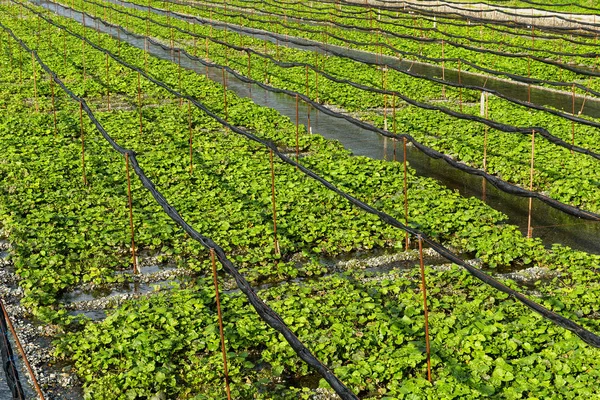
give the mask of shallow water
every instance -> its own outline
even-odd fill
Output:
[[[563,213],[537,200],[533,200],[532,224],[534,236],[540,238],[546,246],[558,243],[589,252],[600,254],[600,223],[586,221]],[[392,141],[372,132],[362,129],[343,119],[327,115],[304,105],[300,108],[299,123],[309,126],[309,117],[312,131],[320,134],[329,139],[337,140],[356,155],[389,160],[393,158],[393,150]],[[414,148],[408,147],[407,160],[419,175],[436,179],[449,188],[457,190],[465,197],[484,198],[482,178],[464,173],[447,165],[444,161],[431,159]],[[228,88],[242,97],[249,97],[257,104],[273,108],[294,121],[296,114],[296,103],[294,97],[269,92],[257,86],[242,82],[227,73]],[[487,183],[485,193],[485,203],[508,216],[508,222],[516,225],[526,235],[528,215],[528,199],[507,194]],[[181,66],[205,75],[219,83],[223,82],[221,69],[204,67],[200,62],[191,59],[181,54]],[[129,34],[123,29],[111,27],[100,22],[96,26],[101,31],[141,49],[145,47],[144,40]],[[38,3],[59,14],[81,22],[82,18],[79,12],[69,10],[59,5],[42,0]],[[148,41],[148,50],[150,54],[171,61],[174,53]]]
[[[110,298],[122,295],[134,294],[135,295],[142,295],[154,292],[157,288],[162,289],[171,287],[178,282],[177,279],[169,279],[150,283],[128,283],[114,287],[95,289],[77,289],[71,292],[64,294],[61,299],[65,304],[74,303],[85,302],[101,298]]]

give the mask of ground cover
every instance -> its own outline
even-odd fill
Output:
[[[190,120],[186,105],[147,82],[143,82],[143,127],[140,135],[137,105],[137,75],[109,60],[110,96],[122,100],[122,109],[107,111],[106,56],[27,13],[18,20],[19,8],[2,6],[0,20],[33,47],[75,92],[89,100],[100,120],[120,143],[137,151],[142,166],[186,219],[225,247],[253,283],[290,281],[259,292],[323,361],[362,397],[478,398],[495,394],[510,398],[595,396],[597,351],[518,304],[493,291],[455,267],[429,269],[431,317],[436,382],[432,387],[424,378],[422,315],[415,269],[382,276],[357,271],[297,282],[291,280],[324,274],[320,255],[334,256],[356,249],[401,248],[404,236],[299,175],[294,169],[276,162],[281,257],[273,255],[268,153],[226,131],[195,109],[192,114],[194,173],[189,174],[188,144]],[[114,154],[86,120],[84,124],[87,186],[82,185],[81,146],[78,106],[58,94],[58,131],[54,139],[50,86],[37,67],[35,76],[29,66],[29,54],[16,53],[16,43],[3,42],[2,80],[6,82],[3,98],[2,157],[2,220],[14,247],[13,260],[26,295],[24,305],[69,333],[57,341],[57,356],[72,360],[90,398],[214,398],[222,395],[215,309],[209,283],[202,277],[208,270],[207,254],[176,229],[134,179],[134,218],[138,247],[174,259],[200,276],[195,285],[126,304],[101,323],[73,321],[60,311],[59,294],[83,282],[108,283],[127,278],[114,272],[128,267],[127,203],[124,159]],[[532,283],[531,296],[597,332],[596,273],[599,258],[559,246],[547,251],[538,240],[526,240],[515,227],[501,223],[504,217],[476,199],[466,199],[410,171],[410,224],[477,257],[488,267],[535,266],[550,271],[550,279]],[[234,393],[237,397],[290,398],[310,395],[312,374],[297,360],[280,336],[265,328],[238,293],[232,292],[223,296]],[[301,132],[302,162],[361,199],[403,219],[402,165],[351,156],[336,143]],[[227,91],[228,108],[225,114],[223,87],[195,73],[179,70],[177,64],[148,57],[148,71],[174,88],[181,87],[235,124],[277,142],[280,148],[294,149],[296,129],[290,120]],[[146,64],[144,53],[63,19],[56,19],[143,69]],[[69,54],[65,65],[60,41],[66,41]],[[31,112],[36,102],[41,112]]]

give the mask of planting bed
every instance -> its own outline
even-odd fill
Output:
[[[3,298],[45,398],[134,399],[226,399],[222,346],[226,351],[231,398],[445,398],[593,398],[599,394],[599,255],[532,237],[483,200],[464,196],[403,163],[404,147],[446,156],[450,166],[483,177],[512,193],[542,201],[588,227],[597,227],[600,207],[598,116],[521,100],[499,93],[480,105],[482,88],[437,76],[417,76],[387,63],[399,48],[414,54],[408,60],[436,65],[457,74],[460,67],[493,78],[538,79],[530,85],[569,92],[583,111],[599,90],[594,37],[541,32],[529,57],[516,58],[527,28],[477,26],[436,16],[434,32],[432,17],[310,2],[190,2],[77,0],[52,3],[11,0],[0,3],[0,144],[0,223],[10,250],[2,264]],[[357,156],[312,128],[306,114],[317,109],[387,138],[388,160]],[[228,78],[232,77],[296,99],[303,124],[228,90]],[[220,311],[216,304],[212,266],[218,266]],[[33,398],[35,386],[21,370],[22,384]],[[306,38],[318,42],[320,49],[291,45]],[[503,34],[512,38],[501,51],[496,42]],[[427,287],[428,325],[423,308],[423,286]],[[356,56],[360,52],[377,56],[371,64]],[[452,48],[446,40],[449,34],[461,36]],[[354,51],[335,55],[332,44]],[[318,13],[337,9],[330,21]],[[468,42],[489,54],[459,46]],[[148,50],[163,47],[161,59]],[[221,311],[224,343],[219,334]]]

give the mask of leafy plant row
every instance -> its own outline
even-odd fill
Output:
[[[303,340],[313,338],[317,354],[323,354],[344,378],[352,382],[353,388],[366,396],[379,397],[386,395],[393,397],[422,395],[424,390],[432,396],[477,397],[498,392],[513,396],[541,390],[546,387],[542,393],[549,393],[559,386],[550,386],[559,367],[563,374],[566,388],[559,393],[572,393],[576,395],[593,395],[593,385],[586,384],[595,376],[582,374],[580,366],[581,357],[587,357],[594,362],[589,350],[585,346],[573,359],[567,371],[557,354],[562,354],[561,346],[555,351],[546,352],[534,361],[541,366],[530,373],[536,374],[549,363],[555,367],[538,385],[516,378],[526,368],[530,368],[529,358],[523,362],[524,367],[512,359],[521,355],[523,359],[529,354],[517,346],[511,359],[509,348],[501,347],[490,353],[483,351],[474,358],[467,356],[468,351],[458,352],[451,349],[468,348],[468,343],[482,342],[478,336],[471,336],[453,345],[444,341],[450,350],[444,352],[440,347],[440,362],[435,364],[440,383],[432,387],[422,379],[424,364],[422,349],[422,321],[417,294],[412,291],[403,289],[406,281],[392,277],[389,282],[384,284],[373,282],[375,292],[389,287],[390,301],[383,303],[381,297],[369,300],[369,291],[358,286],[353,289],[346,279],[324,280],[323,284],[310,284],[314,288],[309,291],[302,285],[291,284],[280,288],[271,289],[276,303],[279,292],[285,295],[288,322],[297,326]],[[185,291],[156,297],[126,306],[103,324],[87,324],[83,332],[67,336],[58,350],[60,355],[76,360],[76,369],[86,384],[88,396],[115,398],[163,396],[170,398],[189,398],[193,396],[201,398],[214,398],[222,395],[219,371],[218,337],[216,333],[215,312],[210,293],[195,290],[190,293]],[[211,220],[205,213],[194,212],[202,204],[215,209],[212,216],[237,215],[214,206],[218,198],[212,194],[217,186],[196,186],[189,188],[190,182],[181,178],[187,176],[187,116],[185,108],[179,108],[175,100],[171,106],[149,108],[155,112],[155,121],[148,117],[148,109],[144,110],[144,122],[150,122],[143,135],[138,135],[137,112],[131,111],[104,113],[103,125],[109,123],[113,132],[126,143],[133,143],[146,169],[154,173],[162,189],[175,186],[168,190],[169,195],[200,223],[207,218],[209,225]],[[277,384],[282,378],[304,376],[309,372],[283,352],[283,342],[256,319],[239,296],[235,297],[238,306],[226,299],[224,306],[232,319],[227,321],[228,342],[232,344],[230,355],[233,364],[231,371],[235,395],[239,397],[272,397],[274,393],[290,398],[308,395],[308,389],[300,389],[298,384]],[[397,178],[401,173],[397,165],[371,160],[350,157],[339,147],[315,136],[304,135],[312,144],[315,154],[308,153],[302,160],[311,163],[311,156],[316,157],[313,163],[321,165],[320,171],[349,187],[352,192],[367,197],[379,198],[385,209],[397,209],[396,214],[402,215],[401,187]],[[211,125],[193,125],[202,132],[198,137],[207,136],[199,145],[204,149],[199,164],[208,171],[212,161],[216,169],[210,176],[228,177],[231,183],[236,185],[235,192],[246,182],[256,181],[257,169],[254,165],[244,167],[239,162],[249,163],[245,153],[240,157],[234,156],[236,149],[243,149],[247,142],[237,141],[232,134],[225,136],[217,132],[213,135],[203,132],[201,126],[211,127]],[[258,120],[256,129],[285,143],[287,147],[293,147],[293,137],[294,127],[290,121],[264,109],[253,105],[246,100],[238,99],[228,91],[229,117],[233,123],[239,117],[246,125]],[[427,198],[432,199],[427,203],[420,205],[417,214],[428,214],[445,203],[444,208],[434,221],[452,225],[455,219],[456,205],[470,203],[484,207],[481,203],[474,200],[466,200],[441,188],[431,180],[411,177],[410,196],[417,189],[414,207]],[[105,88],[100,84],[104,75],[104,56],[90,51],[85,52],[87,80],[83,80],[83,61],[80,42],[66,37],[68,48],[72,50],[69,59],[70,71],[69,77],[73,85],[90,97],[104,95]],[[498,329],[504,330],[503,322],[518,321],[514,328],[509,328],[507,332],[524,332],[522,337],[533,338],[540,335],[537,330],[549,331],[543,341],[525,344],[523,348],[536,352],[546,348],[548,340],[559,340],[564,337],[564,348],[573,348],[574,338],[564,335],[562,330],[555,330],[528,313],[517,306],[514,313],[501,320],[501,314],[492,314]],[[532,240],[534,251],[538,256],[549,257],[545,260],[554,268],[566,269],[564,278],[578,279],[581,285],[590,285],[592,277],[585,270],[595,258],[580,253],[558,248],[549,253]],[[197,90],[196,96],[217,106],[222,100],[223,92],[214,84],[195,74],[182,71],[183,87]],[[149,68],[152,74],[160,76],[174,88],[177,84],[178,69],[176,65],[149,58]],[[565,308],[576,317],[576,311],[592,312],[593,302],[589,296],[593,290],[567,296]],[[443,354],[466,354],[453,363],[459,365],[478,365],[471,360],[482,360],[482,370],[491,371],[488,378],[477,371],[464,366],[461,370],[467,375],[473,370],[473,380],[460,380],[455,373],[456,369],[441,367],[454,361]],[[312,197],[302,204],[300,216],[303,230],[317,223],[307,213],[310,207],[321,208],[323,204],[338,204],[334,197],[324,196],[321,201]],[[3,22],[18,30],[34,45],[37,38],[34,18],[30,21],[18,21],[14,12],[9,18],[3,18]],[[115,159],[111,163],[109,158],[102,157],[103,152],[99,142],[98,147],[91,158],[98,157],[96,162],[104,168],[114,168],[116,178],[122,181],[124,172],[123,160]],[[111,76],[111,83],[123,88],[123,93],[135,98],[136,77],[121,73]],[[15,149],[33,148],[32,143],[45,142],[30,135],[14,134],[21,131],[8,128],[6,133],[15,143]],[[304,313],[311,310],[317,311],[316,306],[322,306],[322,331],[306,331],[307,323],[303,318]],[[144,53],[121,44],[120,49],[123,57],[143,69],[144,63]],[[73,129],[70,137],[72,157],[66,165],[77,166],[79,145],[77,119],[73,118]],[[47,60],[51,61],[57,69],[62,71],[63,59],[60,53],[60,41],[56,41],[57,49],[39,49]],[[100,175],[85,191],[87,196],[101,189],[114,190],[116,179],[106,182],[106,189],[101,182],[104,177]],[[471,305],[474,319],[465,321],[465,332],[478,329],[471,324],[479,319],[480,309],[478,302],[466,301],[460,304]],[[77,189],[81,178],[79,169],[74,167],[71,179],[59,179],[52,185],[70,185]],[[309,195],[303,190],[308,183],[297,179],[298,175],[288,169],[292,177],[296,177],[283,193],[287,193],[295,187],[299,188],[302,197]],[[398,309],[398,313],[386,315],[390,306],[399,304],[396,294],[412,295],[406,298],[406,306]],[[393,333],[389,338],[400,341],[395,352],[376,343],[389,341],[380,332]],[[54,162],[59,170],[62,163],[57,163],[56,153],[44,152],[38,147],[36,152],[49,163]],[[91,220],[99,224],[120,225],[114,220],[107,220],[105,213],[101,212]],[[12,115],[19,109],[23,112],[20,117],[25,120],[30,103],[25,102],[13,106]],[[122,199],[123,223],[122,230],[126,233],[125,194],[123,186],[118,197]],[[101,34],[97,37],[116,53],[120,46]],[[155,226],[153,221],[160,213],[153,210],[150,201],[146,224]],[[471,288],[471,279],[456,270],[456,281]],[[440,326],[439,334],[454,326],[443,312],[438,319],[449,323]],[[490,298],[489,293],[475,292],[469,288],[468,294],[480,300]],[[169,98],[166,94],[149,86],[144,91],[159,97]],[[263,205],[265,221],[269,220],[268,194],[266,194]],[[51,115],[41,115],[42,126],[51,127]],[[328,208],[324,214],[337,218],[339,208]],[[214,230],[228,236],[235,231],[229,229],[223,233],[224,226],[214,226]],[[37,169],[39,183],[43,188],[45,169]],[[282,187],[281,177],[287,169],[278,169],[277,188]],[[224,204],[232,204],[231,196],[221,190]],[[467,211],[468,218],[478,218],[485,212]],[[263,164],[264,176],[269,174],[265,155],[259,158]],[[367,218],[367,226],[372,225],[375,233],[382,228]],[[19,69],[13,68],[11,76],[18,83]],[[270,234],[266,233],[265,250],[271,248]],[[33,167],[40,159],[26,159],[28,167]],[[265,178],[263,189],[258,193],[268,193],[268,178]],[[49,214],[55,214],[61,203],[54,203]],[[347,219],[360,221],[366,217],[357,214]],[[139,204],[135,206],[136,214],[147,212]],[[434,279],[433,284],[444,287],[444,279]],[[483,333],[491,342],[495,336],[495,332]],[[160,154],[160,149],[174,147],[168,154]],[[35,131],[39,121],[31,120],[31,130]],[[66,198],[63,203],[75,207],[73,200]],[[550,296],[548,301],[549,307],[558,307]],[[77,114],[72,112],[64,112],[60,119]],[[451,297],[446,297],[444,302],[448,302],[450,298],[456,299],[456,293],[451,290]],[[21,194],[23,199],[30,195],[26,187]],[[236,318],[236,312],[248,322],[239,323],[240,318]],[[324,150],[317,152],[317,143],[322,143]],[[144,198],[137,189],[137,202]],[[501,352],[505,357],[499,361],[496,352]],[[257,154],[256,149],[248,149],[247,154]],[[40,196],[40,207],[48,200]],[[336,232],[325,228],[325,236]],[[561,284],[557,282],[551,286],[555,291]],[[200,201],[204,196],[209,197],[207,204]],[[122,248],[126,247],[127,237],[123,237]],[[47,142],[53,141],[49,128]],[[19,163],[9,163],[6,168],[15,167]],[[87,213],[87,208],[83,207],[76,212]],[[32,76],[24,65],[24,75]],[[278,124],[277,128],[270,128],[273,120]],[[370,359],[382,361],[373,366]],[[454,304],[448,303],[447,309],[456,308]],[[19,204],[13,204],[13,210],[19,210]],[[489,220],[481,225],[489,229]],[[503,302],[508,307],[513,307],[512,302]],[[46,34],[54,34],[54,30],[45,30]],[[88,134],[94,131],[86,124]],[[486,214],[495,214],[486,207]],[[337,243],[340,239],[334,238],[330,243]],[[403,326],[410,327],[405,335]],[[322,192],[316,186],[314,194]],[[242,228],[243,233],[247,235],[248,228]],[[221,151],[229,142],[231,147]],[[456,337],[464,337],[458,330]],[[23,126],[21,120],[14,126]],[[57,150],[51,142],[48,147]],[[340,310],[332,315],[331,309]],[[45,98],[46,110],[50,106]],[[470,229],[475,227],[467,220]],[[31,80],[26,80],[31,90]],[[235,113],[237,103],[241,108]],[[48,190],[43,193],[50,195],[52,191]],[[206,287],[202,280],[199,287]],[[88,29],[88,37],[94,36]],[[244,202],[244,208],[252,204]],[[343,211],[348,207],[340,204]],[[117,68],[111,65],[111,72]],[[22,130],[30,131],[24,125]],[[65,242],[71,242],[67,235]],[[48,94],[48,86],[43,93]],[[529,243],[519,235],[524,243]],[[406,342],[409,346],[399,346]],[[580,258],[579,264],[573,261]],[[249,269],[255,266],[250,262]],[[19,223],[26,224],[22,218]],[[374,374],[379,376],[373,381]],[[254,199],[260,198],[254,193]],[[238,322],[233,328],[233,321]],[[347,358],[351,354],[356,357]],[[479,381],[475,375],[481,376]]]
[[[472,121],[457,121],[450,116],[441,115],[435,110],[424,110],[420,107],[404,106],[396,111],[397,126],[399,131],[407,130],[423,143],[479,168],[483,167],[483,148],[486,128]],[[555,149],[547,144],[538,142],[536,149],[536,174],[534,178],[534,187],[567,204],[573,204],[591,211],[597,211],[597,188],[593,182],[583,183],[590,177],[586,172],[597,167],[594,161],[576,155],[560,156],[567,151]],[[310,97],[323,103],[330,103],[354,111],[387,107],[387,125],[381,115],[382,111],[359,115],[383,128],[393,125],[391,108],[392,98],[381,94],[371,93],[346,85],[310,77],[308,81]],[[503,180],[529,186],[529,172],[530,144],[528,139],[491,130],[488,134],[489,147],[487,164],[489,172],[498,174]],[[208,55],[217,62],[231,65],[242,73],[254,79],[261,80],[269,75],[269,84],[303,93],[306,91],[306,73],[300,68],[281,68],[275,63],[266,64],[252,57],[248,75],[248,55],[243,52],[231,51],[225,46],[209,42]],[[368,85],[381,85],[381,80],[386,79],[386,87],[424,99],[435,99],[436,91],[433,86],[427,92],[423,83],[417,86],[405,76],[388,71],[384,74],[374,68],[346,61],[338,57],[321,58],[316,56],[320,69],[330,71],[335,76],[351,74],[359,82],[363,81]],[[554,132],[563,132],[565,141],[572,132],[572,125],[555,117],[553,121],[546,115],[518,109],[499,99],[491,98],[489,116],[501,116],[500,123],[518,124],[525,120],[533,122],[537,127],[552,123]],[[293,49],[281,48],[245,37],[239,37],[240,42],[247,46],[252,42],[257,52],[277,54],[282,61],[305,62],[305,53]],[[191,44],[185,33],[154,25],[152,30],[153,34],[166,40],[175,39],[192,54],[202,53],[202,46]],[[585,145],[594,146],[594,130],[577,126],[577,140],[585,140]],[[128,23],[131,29],[135,26],[138,33],[146,33],[149,28],[145,22],[129,18]],[[471,105],[462,108],[472,115],[480,113],[479,106]],[[447,97],[458,97],[456,91],[452,93],[448,87]],[[230,34],[223,34],[222,40],[229,40]],[[454,136],[450,139],[439,140],[446,135]],[[456,124],[460,124],[461,130],[456,130]],[[184,21],[179,21],[180,26],[185,26]],[[458,109],[456,104],[447,104]],[[177,23],[173,17],[170,23]],[[199,32],[201,27],[193,27]],[[496,155],[502,159],[495,161]]]
[[[597,68],[598,60],[595,56],[598,48],[593,38],[587,43],[562,43],[557,40],[519,38],[518,44],[510,45],[510,37],[505,32],[485,34],[483,29],[475,26],[452,27],[458,31],[442,32],[437,27],[437,21],[418,22],[413,18],[413,26],[376,20],[372,15],[356,22],[356,17],[342,17],[340,22],[335,22],[331,14],[321,19],[316,19],[310,12],[306,15],[293,12],[282,14],[275,5],[260,9],[256,15],[238,10],[221,11],[209,7],[185,3],[156,1],[153,7],[162,8],[168,15],[172,12],[180,11],[210,19],[214,18],[243,26],[255,26],[266,23],[271,25],[271,29],[301,37],[310,38],[344,46],[349,45],[345,39],[350,35],[363,44],[359,47],[370,51],[417,61],[427,55],[426,61],[439,65],[444,62],[446,68],[457,69],[457,59],[469,62],[461,68],[481,74],[482,68],[471,67],[468,63],[484,66],[490,66],[502,73],[518,74],[524,79],[533,77],[545,81],[562,81],[566,82],[589,78],[590,82],[597,81],[593,68]],[[144,7],[148,4],[133,3]],[[118,2],[126,6],[130,2]],[[375,26],[384,23],[384,28]],[[393,49],[403,49],[400,53]]]

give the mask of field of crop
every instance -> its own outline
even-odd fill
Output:
[[[576,1],[562,0],[451,0],[371,0],[366,2],[359,0],[351,0],[347,3],[360,4],[366,3],[377,6],[392,7],[400,5],[404,9],[419,9],[423,10],[440,9],[446,6],[446,11],[450,10],[458,14],[475,10],[479,11],[485,14],[487,10],[495,10],[500,14],[513,16],[525,11],[529,16],[532,14],[541,15],[546,12],[557,13],[561,13],[557,17],[568,19],[574,15],[586,15],[593,16],[598,14],[598,0],[580,0]],[[330,3],[335,2],[330,0]]]
[[[11,386],[15,398],[84,399],[479,399],[571,399],[600,397],[600,240],[600,72],[598,26],[568,30],[460,19],[456,16],[333,2],[294,1],[96,0],[5,0],[0,3],[0,197],[0,294],[32,365],[33,379],[20,369],[21,384]],[[489,2],[501,5],[593,14],[594,1],[572,4],[535,1]],[[591,245],[568,247],[559,236],[535,235],[555,226],[570,232],[585,231]],[[475,182],[481,196],[465,195],[458,183],[431,177],[441,165],[467,182]],[[494,191],[503,193],[516,211],[507,216],[491,198]],[[429,161],[416,167],[406,160],[416,152]],[[354,137],[357,148],[345,149],[343,136]]]

